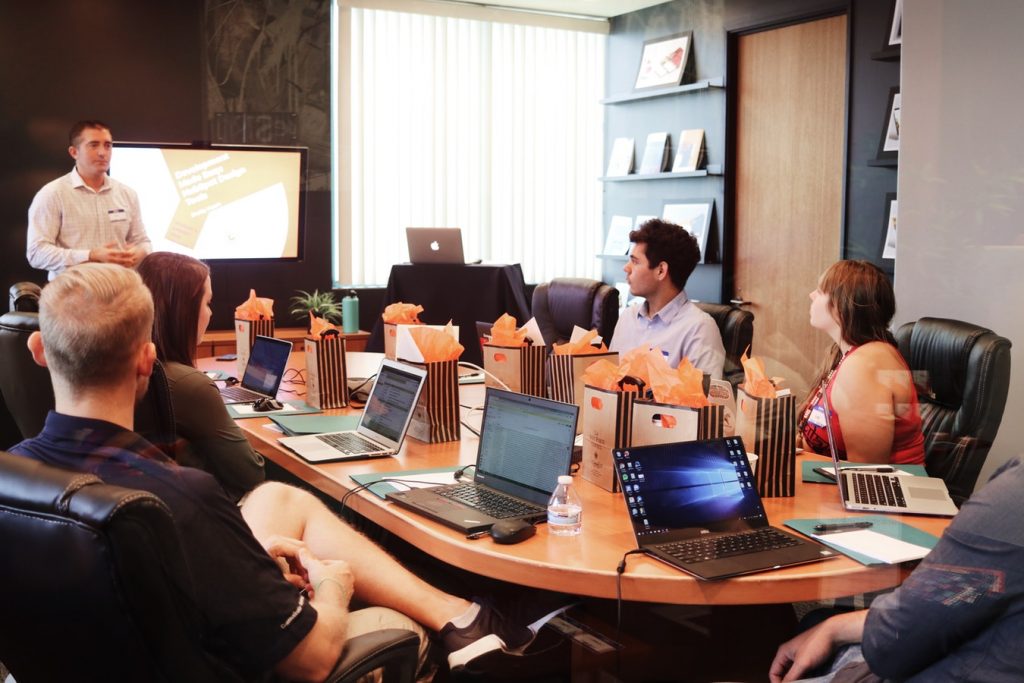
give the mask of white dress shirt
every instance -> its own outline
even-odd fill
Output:
[[[139,247],[147,254],[153,249],[143,225],[137,194],[130,188],[114,179],[105,176],[103,187],[96,191],[86,184],[75,168],[68,174],[48,183],[36,195],[28,211],[28,226],[26,256],[31,267],[49,271],[50,281],[66,268],[87,261],[91,250],[114,242],[124,248]]]

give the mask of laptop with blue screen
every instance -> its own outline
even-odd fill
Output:
[[[646,553],[702,579],[717,579],[832,558],[835,553],[822,545],[771,526],[755,484],[742,440],[738,436],[721,439],[613,449],[615,467],[638,547]]]

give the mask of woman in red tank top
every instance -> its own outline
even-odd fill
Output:
[[[825,417],[829,415],[839,458],[855,462],[922,464],[924,460],[924,443],[916,393],[910,371],[898,350],[888,327],[895,312],[895,299],[891,285],[880,269],[867,261],[838,261],[821,276],[817,289],[810,294],[810,324],[828,334],[835,343],[800,412],[799,430],[806,448],[826,456],[829,452]]]

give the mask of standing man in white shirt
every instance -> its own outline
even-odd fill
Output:
[[[630,240],[634,245],[624,269],[631,294],[646,299],[642,305],[629,307],[621,313],[613,334],[610,350],[622,353],[639,347],[660,349],[671,367],[676,367],[685,356],[697,368],[716,379],[722,379],[725,352],[718,326],[713,319],[687,298],[685,286],[701,257],[698,242],[689,232],[677,225],[653,218],[629,234]]]
[[[75,161],[75,166],[70,173],[47,184],[37,193],[29,209],[26,256],[31,267],[49,271],[50,281],[66,268],[88,261],[113,263],[133,268],[153,248],[143,226],[138,198],[134,190],[108,176],[112,147],[112,136],[109,126],[97,120],[78,121],[69,132],[69,154]]]

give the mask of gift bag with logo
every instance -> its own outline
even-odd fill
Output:
[[[618,352],[603,352],[594,354],[576,355],[552,354],[548,360],[548,368],[550,380],[551,398],[557,401],[576,404],[583,408],[584,381],[583,377],[586,369],[599,360],[606,360],[612,363],[618,364]]]
[[[613,492],[618,490],[618,483],[614,470],[614,457],[611,449],[624,447],[632,444],[632,410],[637,394],[632,391],[619,391],[603,389],[587,385],[583,391],[583,404],[581,414],[583,440],[581,470],[582,477],[603,488]]]
[[[737,389],[736,434],[741,437],[747,450],[759,456],[754,478],[761,497],[786,497],[795,495],[796,474],[795,455],[796,413],[795,397],[790,394],[767,398],[750,396],[741,388]]]
[[[414,411],[409,430],[409,436],[428,443],[439,443],[459,440],[461,435],[460,422],[458,371],[458,359],[452,360],[421,363],[415,364],[427,370],[427,374],[419,401]]]
[[[629,445],[636,446],[654,445],[677,442],[721,438],[723,430],[723,411],[721,406],[711,405],[696,408],[660,403],[656,401],[636,400],[633,406],[632,440]]]
[[[486,386],[501,388],[500,384],[493,379],[496,378],[505,384],[511,391],[541,397],[546,397],[544,367],[548,352],[548,347],[540,345],[528,345],[516,347],[499,346],[488,343],[483,346],[483,367],[490,375],[486,375]]]
[[[385,358],[396,361],[397,329],[397,325],[416,325],[421,324],[419,315],[423,310],[423,306],[399,302],[387,305],[382,313],[382,318],[384,325],[384,348]]]
[[[306,371],[306,404],[319,409],[341,408],[348,405],[347,371],[345,361],[345,339],[334,329],[334,334],[312,335],[304,340]]]

